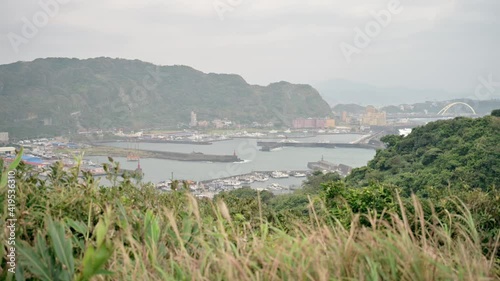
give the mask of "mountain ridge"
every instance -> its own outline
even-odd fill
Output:
[[[198,115],[198,120],[229,119],[240,123],[271,122],[288,127],[293,119],[299,117],[326,117],[331,115],[331,109],[313,86],[302,84],[294,84],[284,81],[272,83],[266,86],[251,85],[241,76],[237,74],[205,73],[186,65],[161,66],[141,61],[100,57],[82,60],[73,58],[51,58],[39,59],[29,62],[17,62],[0,66],[0,103],[11,105],[3,108],[0,114],[0,130],[22,135],[32,131],[52,133],[71,131],[78,127],[85,128],[125,127],[135,129],[150,127],[170,127],[189,123],[190,113],[194,110]]]

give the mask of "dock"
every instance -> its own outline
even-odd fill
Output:
[[[241,159],[235,155],[212,155],[194,152],[192,153],[184,153],[172,152],[156,151],[144,150],[142,151],[150,153],[155,156],[151,158],[172,160],[194,162],[219,162],[226,163],[241,162]]]
[[[327,148],[331,149],[340,148],[350,148],[373,149],[377,149],[381,148],[380,146],[367,143],[329,143],[313,142],[315,143],[309,142],[277,142],[257,141],[257,145],[261,147],[261,151],[270,151],[277,148],[284,147],[298,147],[321,148]]]
[[[128,149],[112,147],[107,146],[98,144],[94,144],[94,147],[85,151],[85,155],[90,156],[100,156],[123,157],[127,157],[128,153],[132,152],[137,155],[141,158],[146,158],[161,159],[181,161],[196,162],[219,162],[226,163],[241,162],[242,160],[236,155],[213,155],[205,154],[198,152],[186,153],[162,151],[144,150],[140,150]]]
[[[199,145],[211,145],[214,143],[210,141],[198,141],[178,140],[172,140],[152,139],[139,139],[136,141],[138,141],[142,143],[159,143],[176,144],[180,144]]]
[[[221,181],[228,180],[236,178],[243,178],[258,175],[265,175],[271,178],[271,174],[276,171],[252,171],[252,172],[244,174],[237,175],[214,179],[201,181],[199,182],[203,184],[208,184],[215,181]],[[292,171],[277,171],[286,174],[290,177],[293,177],[294,174],[300,173],[308,175],[311,173],[311,170],[296,170]]]
[[[353,168],[349,166],[342,164],[336,164],[323,160],[316,162],[309,162],[307,166],[308,166],[309,169],[317,171],[321,171],[336,172],[345,177],[351,173]]]

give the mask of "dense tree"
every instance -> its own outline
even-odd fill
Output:
[[[497,110],[493,110],[491,114],[491,115],[496,117],[500,117],[500,109],[495,109]]]
[[[450,187],[466,187],[479,188],[484,190],[493,186],[500,186],[500,118],[495,116],[488,116],[481,118],[459,118],[434,122],[421,127],[415,128],[411,134],[405,137],[399,136],[387,136],[381,139],[387,145],[387,149],[377,151],[376,157],[370,161],[366,167],[355,169],[347,179],[348,184],[356,186],[366,186],[374,182],[391,184],[402,188],[402,192],[407,195],[427,187],[441,188]]]

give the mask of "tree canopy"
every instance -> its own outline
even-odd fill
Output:
[[[492,186],[500,186],[500,118],[493,112],[492,116],[488,116],[481,118],[456,118],[452,120],[437,121],[415,129],[407,137],[390,135],[381,139],[387,145],[386,149],[377,151],[375,158],[370,161],[366,167],[355,169],[347,179],[348,183],[355,186],[366,186],[373,182],[385,183],[401,187],[405,193],[416,192],[430,186],[437,188],[452,187],[466,187],[486,189]]]

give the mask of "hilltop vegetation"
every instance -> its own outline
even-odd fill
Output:
[[[372,182],[389,184],[403,188],[404,193],[419,192],[428,187],[441,188],[451,187],[464,188],[479,188],[485,190],[493,186],[500,187],[500,118],[495,116],[488,116],[481,118],[474,119],[468,118],[457,118],[453,120],[437,121],[415,129],[408,137],[390,135],[381,139],[387,144],[387,149],[379,150],[373,160],[369,162],[367,166],[354,170],[347,180],[350,184],[358,186],[366,186]]]
[[[459,119],[433,123],[418,129],[406,138],[388,137],[384,140],[389,144],[385,157],[381,150],[368,167],[357,170],[356,174],[346,180],[335,174],[316,173],[308,178],[302,190],[279,196],[246,188],[219,194],[214,200],[193,198],[183,187],[171,193],[159,193],[151,184],[141,182],[133,175],[120,173],[119,164],[112,162],[106,166],[108,180],[114,184],[112,188],[101,188],[90,174],[84,173],[82,179],[78,179],[78,167],[64,172],[62,164],[55,164],[47,178],[40,178],[37,172],[21,164],[16,170],[16,230],[19,259],[16,280],[472,280],[498,280],[500,276],[500,190],[497,185],[498,154],[493,151],[492,158],[485,158],[483,149],[491,149],[500,117],[489,116],[478,119]],[[434,179],[434,174],[446,176],[448,169],[432,163],[440,161],[440,156],[430,158],[414,151],[441,148],[454,137],[459,144],[448,148],[452,153],[445,157],[458,157],[455,168],[465,170],[476,166],[481,174],[480,181],[464,184],[460,179],[445,186],[440,182],[411,186],[399,178],[399,170],[381,170],[377,163],[385,163],[382,159],[399,151],[404,160],[415,165],[425,160],[429,167],[418,166],[433,175],[417,174],[424,179]],[[7,273],[6,247],[0,249],[4,271],[0,272],[0,280],[13,276]],[[5,202],[8,194],[3,180],[8,175],[5,170],[0,181],[0,201]],[[367,169],[383,173],[383,180],[377,181],[365,178]],[[8,212],[5,203],[1,214],[4,222]],[[0,240],[5,241],[6,232],[0,232]],[[466,154],[455,154],[468,148]],[[428,134],[435,130],[434,138]]]
[[[186,66],[158,66],[136,60],[101,58],[83,60],[60,58],[38,59],[32,62],[20,62],[0,66],[0,104],[5,105],[0,112],[0,131],[9,131],[14,137],[23,137],[30,134],[58,134],[79,129],[119,127],[133,128],[173,127],[180,123],[189,124],[191,111],[198,112],[198,120],[228,119],[233,121],[246,123],[259,122],[273,122],[277,124],[288,124],[294,117],[325,117],[330,115],[331,111],[326,103],[315,89],[307,85],[296,85],[285,82],[273,83],[266,87],[250,85],[240,76],[231,74],[207,74]]]

